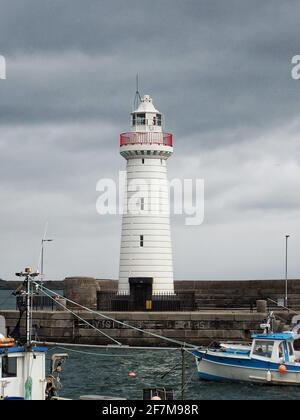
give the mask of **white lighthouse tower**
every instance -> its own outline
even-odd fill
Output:
[[[124,211],[122,223],[122,231],[120,261],[119,292],[130,294],[130,279],[146,279],[151,280],[153,295],[163,293],[174,294],[172,250],[170,227],[170,217],[169,188],[167,176],[167,159],[173,154],[172,134],[163,132],[162,125],[162,114],[154,107],[151,97],[145,94],[138,107],[131,115],[131,131],[120,135],[120,153],[127,161],[127,177],[125,190]]]

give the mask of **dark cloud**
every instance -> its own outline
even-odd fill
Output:
[[[298,238],[300,202],[298,196],[300,178],[299,105],[300,83],[291,79],[291,57],[299,53],[300,37],[298,26],[300,12],[296,1],[290,0],[283,3],[271,1],[170,0],[145,2],[129,0],[73,0],[15,1],[3,0],[1,4],[0,27],[0,53],[7,58],[7,80],[0,82],[0,197],[0,248],[3,259],[1,277],[8,277],[16,268],[36,259],[44,224],[48,219],[50,233],[57,238],[49,252],[49,276],[56,277],[77,273],[107,277],[118,277],[120,217],[99,217],[95,209],[97,197],[96,184],[99,178],[110,177],[117,178],[119,169],[124,169],[125,162],[118,155],[118,134],[128,129],[135,88],[135,74],[139,71],[142,91],[153,96],[156,106],[165,113],[167,129],[175,134],[175,153],[169,163],[170,177],[204,178],[206,183],[205,224],[195,228],[185,227],[183,217],[173,217],[173,231],[176,278],[223,278],[280,277],[282,272],[281,245],[286,231],[294,234],[291,250],[291,275],[300,276],[296,250],[300,243]]]

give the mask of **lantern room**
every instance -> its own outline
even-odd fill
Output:
[[[131,113],[131,125],[132,131],[145,132],[151,131],[160,132],[162,131],[162,115],[154,106],[152,102],[152,98],[148,95],[144,95],[138,107],[135,111]]]

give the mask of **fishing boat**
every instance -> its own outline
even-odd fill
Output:
[[[46,356],[48,348],[44,346],[34,345],[31,338],[32,326],[32,297],[31,280],[39,273],[32,273],[31,268],[26,268],[24,272],[16,273],[20,277],[24,277],[24,282],[25,290],[22,292],[25,298],[26,306],[24,309],[26,313],[26,342],[6,334],[5,322],[3,316],[0,322],[0,399],[5,400],[42,400],[59,398],[57,393],[60,387],[60,375],[63,362],[68,358],[68,354],[53,354],[51,358],[52,362],[51,367],[51,371],[47,376],[46,371]]]
[[[267,323],[262,325],[264,332],[252,335],[252,341],[251,345],[234,345],[222,344],[204,349],[197,349],[193,351],[195,357],[199,377],[203,380],[222,381],[237,381],[281,385],[300,385],[300,360],[294,349],[294,340],[300,337],[293,331],[274,333],[271,328],[271,323],[269,320],[273,317],[272,313]]]

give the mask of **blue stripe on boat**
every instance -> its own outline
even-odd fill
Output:
[[[252,337],[254,339],[273,340],[293,340],[295,337],[293,332],[285,332],[281,333],[277,333],[263,334],[265,333],[257,334],[253,334]]]
[[[22,353],[26,352],[25,347],[23,346],[14,346],[16,347],[0,348],[0,356],[1,354],[12,353]],[[46,347],[32,347],[32,351],[35,352],[43,352],[43,353],[48,351],[48,348]]]
[[[225,381],[229,381],[230,380],[228,378],[226,378],[218,376],[205,373],[201,372],[198,372],[199,378],[203,380],[221,381],[223,382]],[[235,380],[231,380],[231,378],[230,381],[233,381]]]
[[[194,351],[193,354],[200,359],[206,360],[209,362],[235,367],[251,368],[258,369],[278,370],[280,363],[278,363],[250,358],[233,358],[226,356],[223,357],[218,355],[214,355],[208,354],[204,352]],[[296,366],[286,363],[286,368],[287,366],[288,371],[296,372],[300,372],[300,366]]]
[[[0,354],[9,353],[21,353],[25,352],[25,348],[22,346],[14,346],[16,347],[0,348]]]

